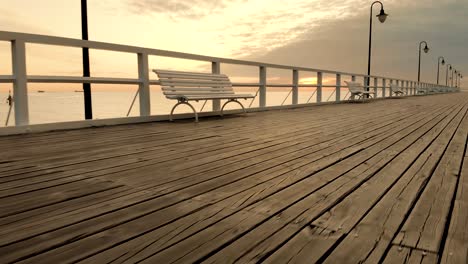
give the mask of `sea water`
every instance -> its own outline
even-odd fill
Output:
[[[30,124],[39,124],[72,121],[84,120],[84,101],[82,92],[70,91],[66,92],[48,91],[40,92],[31,90],[28,94]],[[135,91],[92,91],[93,119],[100,119],[126,117],[130,108],[129,116],[139,116],[139,99],[137,95],[134,105],[130,110],[132,102],[135,97]],[[160,115],[169,114],[176,101],[166,99],[160,90],[152,90],[150,99],[151,101],[151,115]],[[292,96],[290,91],[284,90],[280,91],[267,91],[267,106],[272,106],[287,105],[292,103]],[[9,106],[7,102],[8,93],[4,92],[0,92],[0,127],[5,125],[9,110]],[[316,95],[313,90],[299,91],[299,103],[312,103],[316,102]],[[191,102],[198,111],[209,111],[212,109],[211,100],[206,101]],[[322,101],[335,101],[334,89],[323,89],[322,96]],[[245,108],[258,107],[258,95],[254,100],[250,99],[246,100],[240,99]],[[182,105],[176,109],[175,113],[188,113],[193,111],[188,106]],[[14,107],[12,107],[8,124],[8,126],[14,126]],[[232,103],[226,106],[226,109],[234,109],[239,108],[239,105]],[[248,93],[255,94],[255,89],[249,92],[242,91],[239,93]],[[346,94],[342,92],[342,98]]]

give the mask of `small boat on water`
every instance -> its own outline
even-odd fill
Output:
[[[39,90],[36,92],[40,93],[44,93],[46,91],[42,90]]]
[[[84,92],[81,90],[76,90],[73,92]]]

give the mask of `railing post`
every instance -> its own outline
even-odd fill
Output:
[[[382,80],[382,97],[385,98],[386,96],[386,80],[384,77]]]
[[[262,66],[260,66],[259,71],[259,84],[260,82],[259,91],[259,107],[264,108],[262,107],[266,107],[266,77],[267,73],[266,71],[266,67]]]
[[[317,91],[316,95],[317,97],[316,102],[318,103],[322,102],[322,79],[323,75],[322,72],[317,72]]]
[[[299,81],[299,74],[298,70],[293,70],[293,78],[292,95],[292,104],[294,105],[298,104],[299,91],[298,87]]]
[[[393,95],[393,91],[392,87],[393,81],[394,80],[390,79],[389,88],[389,97],[392,97]]]
[[[139,86],[139,96],[140,112],[140,116],[151,116],[150,88],[149,81],[149,72],[148,53],[138,53],[138,75],[140,83]]]
[[[353,82],[357,81],[356,80],[356,76],[352,75],[354,76],[351,76],[352,83]]]
[[[410,93],[409,88],[409,81],[406,81],[406,95],[409,95],[409,91]]]
[[[414,82],[410,81],[410,93],[409,91],[410,95],[413,95],[414,93],[413,87],[413,83]]]
[[[212,100],[212,110],[215,111],[220,111],[221,107],[221,103],[220,99],[216,99]],[[220,62],[212,62],[212,73],[215,74],[220,74],[221,72],[220,66]]]
[[[13,88],[14,103],[15,121],[15,126],[25,125],[29,125],[28,93],[27,88],[26,56],[25,43],[23,40],[14,40],[11,42],[12,52],[12,68],[14,77]]]
[[[363,78],[363,83],[362,88],[363,86],[364,91],[368,91],[369,90],[367,84],[367,78],[365,75]],[[363,95],[364,98],[367,98],[367,95]]]
[[[378,78],[374,78],[374,88],[375,98],[379,97],[378,96]]]
[[[336,102],[340,102],[341,100],[341,74],[336,74]]]

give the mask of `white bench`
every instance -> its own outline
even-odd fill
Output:
[[[364,98],[365,95],[370,98],[375,97],[375,92],[367,91],[366,91],[361,83],[349,81],[345,81],[345,83],[346,83],[350,93],[350,99],[354,100],[356,95],[358,98],[359,99],[364,99],[365,97]]]
[[[179,100],[172,109],[170,115],[170,121],[172,121],[173,113],[177,106],[184,104],[190,106],[195,115],[195,121],[198,122],[198,114],[194,107],[188,102],[191,101],[223,99],[228,99],[223,105],[221,109],[220,114],[222,117],[224,108],[229,102],[236,102],[241,106],[244,113],[246,112],[244,106],[237,99],[244,99],[253,98],[256,96],[249,94],[235,94],[233,89],[232,84],[227,76],[222,74],[213,74],[190,72],[177,71],[159,70],[153,70],[158,76],[161,88],[166,98],[170,99]]]
[[[391,85],[391,89],[392,93],[393,93],[397,96],[401,96],[405,94],[405,93],[401,88],[401,87],[396,84],[391,84],[390,87]]]
[[[416,91],[418,95],[419,94],[426,94],[427,90],[424,88],[418,87]]]

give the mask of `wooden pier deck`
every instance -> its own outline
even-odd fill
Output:
[[[359,104],[324,105],[290,110],[274,111],[205,119],[196,125],[192,120],[141,124],[0,137],[0,263],[67,263],[72,262],[95,263],[249,263],[254,262],[277,263],[379,263],[468,263],[468,168],[466,148],[468,132],[468,93],[451,94],[380,100]]]

